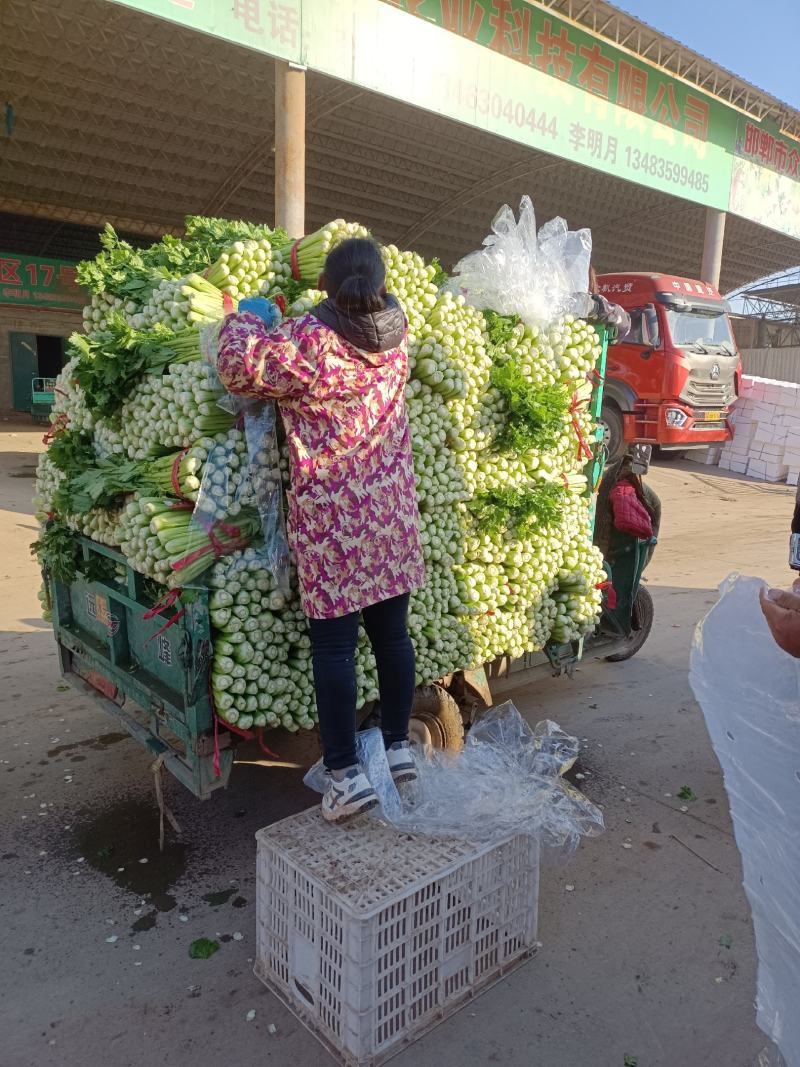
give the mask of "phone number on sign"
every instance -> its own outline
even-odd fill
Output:
[[[701,192],[709,192],[709,177],[708,173],[675,163],[651,152],[642,152],[636,147],[626,147],[627,165],[633,169],[645,171],[652,176],[684,186],[689,186]]]
[[[461,105],[482,115],[490,116],[496,120],[505,119],[509,124],[521,129],[526,127],[542,136],[549,136],[555,140],[558,136],[557,119],[542,111],[538,111],[522,102],[478,86],[441,76],[442,94]]]

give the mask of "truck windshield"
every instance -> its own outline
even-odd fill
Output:
[[[681,347],[716,347],[735,352],[734,345],[727,317],[722,309],[719,313],[709,313],[708,309],[696,309],[678,310],[666,308],[667,319],[673,343]]]

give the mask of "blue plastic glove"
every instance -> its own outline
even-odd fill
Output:
[[[263,297],[251,297],[240,300],[238,307],[238,313],[249,313],[258,317],[270,328],[276,325],[281,320],[281,313],[277,305],[268,299]]]

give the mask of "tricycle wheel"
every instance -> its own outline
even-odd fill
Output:
[[[632,625],[632,632],[626,643],[619,652],[605,658],[610,662],[621,662],[632,658],[641,648],[648,638],[652,628],[654,617],[654,607],[652,598],[646,587],[640,586],[633,604],[631,621]]]
[[[464,730],[462,716],[457,702],[445,689],[438,685],[421,686],[416,690],[409,729],[409,738],[413,743],[428,744],[436,748],[458,750],[463,746]]]
[[[620,409],[612,400],[604,400],[602,407],[602,411],[598,421],[603,433],[603,442],[606,449],[606,464],[610,466],[621,459],[625,451],[624,428],[624,420]]]

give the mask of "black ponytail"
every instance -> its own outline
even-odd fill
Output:
[[[386,307],[383,293],[385,282],[385,270],[379,247],[372,239],[352,238],[341,242],[328,256],[325,263],[324,274],[327,291],[339,311],[349,315],[379,311]]]

